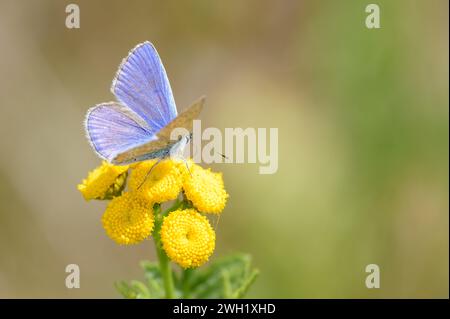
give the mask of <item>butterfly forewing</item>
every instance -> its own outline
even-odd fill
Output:
[[[149,42],[145,42],[136,46],[121,63],[111,87],[111,91],[122,104],[126,105],[146,121],[149,126],[158,131],[168,124],[177,116],[177,112],[175,103],[170,85],[166,72],[159,56],[153,45]]]

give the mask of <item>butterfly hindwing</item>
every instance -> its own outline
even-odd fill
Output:
[[[157,132],[172,121],[177,115],[177,111],[170,84],[165,69],[155,48],[150,42],[145,42],[136,46],[121,63],[111,87],[112,92],[121,103],[127,106],[142,118],[151,127]]]

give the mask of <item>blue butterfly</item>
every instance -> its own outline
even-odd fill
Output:
[[[152,159],[163,159],[175,153],[180,154],[191,138],[191,134],[182,137],[175,141],[170,139],[170,134],[174,128],[185,128],[188,132],[192,132],[193,120],[198,117],[203,107],[205,100],[204,96],[195,102],[186,110],[178,115],[170,84],[165,69],[155,48],[150,42],[144,42],[132,49],[120,65],[111,87],[111,91],[116,97],[118,102],[110,102],[98,104],[88,110],[85,121],[85,128],[88,139],[95,152],[102,158],[113,164],[122,165]]]

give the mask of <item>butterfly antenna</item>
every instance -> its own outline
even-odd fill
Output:
[[[215,154],[219,154],[223,159],[228,159],[228,157],[222,153],[218,152]]]
[[[143,185],[151,173],[154,168],[161,162],[163,158],[160,158],[150,169],[145,176],[143,180],[139,186],[137,187],[138,191]]]

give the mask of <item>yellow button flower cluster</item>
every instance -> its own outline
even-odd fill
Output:
[[[215,246],[215,233],[206,217],[202,215],[193,209],[187,209],[185,210],[177,210],[169,214],[169,216],[165,217],[162,226],[160,234],[164,249],[169,258],[184,268],[188,268],[197,267],[206,262],[213,251]]]
[[[103,161],[101,165],[89,173],[87,178],[83,180],[81,184],[79,184],[77,188],[82,194],[85,200],[98,199],[106,199],[111,191],[116,190],[120,190],[125,182],[126,177],[126,173],[128,169],[128,166],[116,166]],[[122,174],[125,178],[119,178]]]
[[[153,230],[154,222],[152,203],[138,193],[130,193],[126,192],[120,196],[114,198],[108,205],[102,218],[102,222],[107,234],[116,242],[119,244],[135,244],[140,242],[149,236]]]
[[[187,197],[199,211],[206,213],[212,213],[217,214],[221,213],[225,206],[228,195],[224,188],[222,173],[215,173],[208,169],[206,170],[195,164],[190,167],[190,173],[185,174],[186,178],[184,179],[183,188]]]
[[[159,203],[172,200],[178,197],[182,187],[182,177],[177,164],[171,160],[160,161],[155,167],[156,161],[150,161],[139,163],[132,171],[128,183],[129,189],[133,191],[139,190],[154,202]],[[150,174],[148,176],[149,170],[152,170]]]
[[[154,230],[159,231],[158,236],[161,240],[163,248],[169,258],[184,268],[198,267],[207,261],[215,246],[215,234],[207,218],[200,213],[220,214],[225,207],[228,195],[225,190],[222,174],[213,172],[209,169],[204,169],[190,160],[187,162],[168,159],[158,162],[152,160],[129,166],[116,166],[103,162],[100,167],[89,173],[88,177],[77,187],[86,200],[95,199],[112,199],[107,208],[101,220],[108,236],[119,244],[137,244],[150,236]],[[162,219],[154,216],[153,205],[177,199],[183,192],[182,208],[171,212]],[[155,218],[159,226],[155,227]]]

